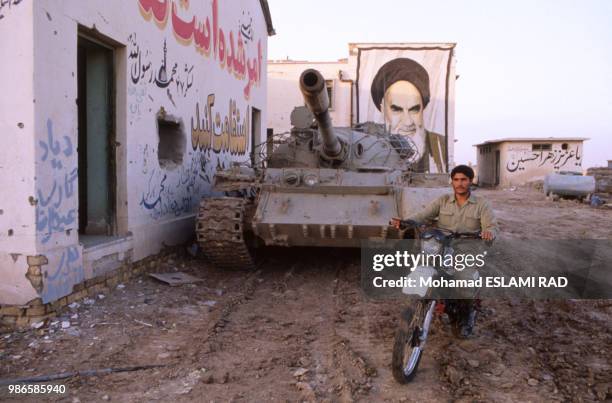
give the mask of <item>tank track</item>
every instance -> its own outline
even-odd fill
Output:
[[[201,201],[196,221],[196,229],[197,241],[206,256],[215,266],[225,269],[253,269],[255,266],[244,236],[245,215],[248,205],[248,201],[242,198],[224,197],[217,198],[206,198]]]

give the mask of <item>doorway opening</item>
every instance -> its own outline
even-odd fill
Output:
[[[115,49],[99,40],[79,33],[77,54],[78,118],[78,170],[79,192],[79,235],[83,243],[96,243],[116,234],[116,184],[115,131],[114,121],[115,113],[114,96],[115,92],[114,71]]]
[[[251,165],[256,166],[260,160],[259,155],[260,151],[258,146],[261,141],[261,112],[259,109],[252,107],[251,110],[252,115],[251,118]]]
[[[495,153],[495,186],[498,186],[500,183],[500,150],[496,150]]]

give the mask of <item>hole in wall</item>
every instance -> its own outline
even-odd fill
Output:
[[[569,147],[568,143],[563,143],[561,147],[562,149],[563,150],[567,150]]]
[[[186,138],[182,121],[165,114],[159,114],[157,118],[158,140],[158,158],[159,164],[162,169],[171,170],[176,168],[182,165],[186,142]]]
[[[9,229],[8,232],[8,236],[13,236],[14,232],[13,229]]]

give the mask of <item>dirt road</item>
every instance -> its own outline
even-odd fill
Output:
[[[68,394],[56,400],[89,402],[94,401],[371,401],[601,401],[612,398],[612,301],[537,301],[485,300],[475,339],[458,341],[443,322],[437,318],[415,381],[405,387],[393,381],[389,365],[393,337],[402,303],[369,299],[360,290],[359,251],[328,249],[271,249],[259,254],[257,272],[225,272],[190,257],[164,263],[158,270],[181,270],[202,278],[202,283],[170,287],[144,276],[94,301],[66,310],[56,324],[41,329],[0,334],[0,379],[100,368],[155,364],[167,365],[161,368],[60,381],[68,387]],[[545,201],[540,193],[525,188],[514,191],[477,191],[491,198],[505,236],[519,238],[543,233],[549,238],[610,238],[612,213],[565,201]],[[71,323],[69,328],[61,328],[62,321]]]

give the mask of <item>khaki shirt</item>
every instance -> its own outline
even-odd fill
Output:
[[[490,231],[497,237],[498,231],[498,226],[497,221],[488,201],[481,197],[471,193],[466,203],[460,208],[456,202],[455,195],[451,194],[444,195],[435,200],[431,203],[421,212],[408,218],[416,221],[421,222],[438,218],[437,226],[443,229],[459,232]]]

